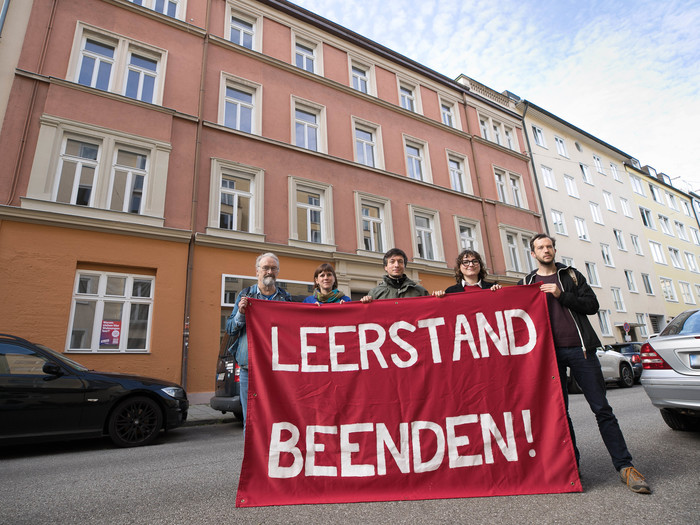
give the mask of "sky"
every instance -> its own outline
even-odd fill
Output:
[[[296,4],[374,41],[453,79],[462,73],[498,92],[508,90],[567,121],[670,177],[678,189],[700,191],[700,0],[499,0],[293,0]]]

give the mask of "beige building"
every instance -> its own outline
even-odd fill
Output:
[[[597,322],[592,323],[603,344],[632,340],[642,340],[657,330],[658,322],[667,312],[659,289],[648,284],[656,281],[655,269],[652,262],[625,168],[632,158],[625,153],[528,101],[522,101],[517,105],[523,115],[527,137],[532,154],[532,161],[548,233],[556,238],[558,261],[575,267],[584,274],[597,295],[600,305]]]

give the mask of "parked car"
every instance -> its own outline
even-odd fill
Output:
[[[639,383],[643,370],[640,353],[643,342],[625,342],[623,343],[617,343],[609,345],[606,345],[606,348],[620,353],[629,358],[633,368],[635,382]]]
[[[148,445],[156,439],[161,431],[177,427],[186,420],[189,404],[185,390],[175,383],[133,375],[92,371],[65,356],[46,347],[12,335],[0,334],[0,440],[0,444],[23,443],[30,440],[57,440],[94,437],[108,435],[115,445],[122,447]]]
[[[606,383],[615,382],[621,387],[626,388],[634,386],[634,374],[632,364],[628,357],[620,353],[609,348],[602,347],[598,347],[596,353],[601,365],[602,372]],[[574,394],[578,394],[582,392],[580,387],[576,382],[569,370],[567,370],[568,378],[567,388],[569,393]]]
[[[653,405],[660,409],[661,417],[672,430],[700,430],[700,309],[692,309],[684,312],[675,317],[657,337],[650,339],[642,346],[641,357],[644,370],[641,382]]]
[[[242,409],[240,397],[240,386],[239,382],[240,368],[236,361],[231,349],[237,337],[224,333],[221,339],[220,349],[217,364],[214,395],[210,400],[210,407],[223,413],[232,412],[237,419],[242,420]]]

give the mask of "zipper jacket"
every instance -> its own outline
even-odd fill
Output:
[[[595,352],[596,348],[602,345],[588,318],[589,315],[596,314],[600,307],[595,293],[588,284],[584,276],[576,269],[557,262],[555,263],[558,282],[561,292],[558,301],[572,316],[578,331],[579,337],[585,350]],[[533,284],[537,270],[534,270],[517,284]]]

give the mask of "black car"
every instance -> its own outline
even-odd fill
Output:
[[[605,346],[609,348],[609,349],[617,352],[629,358],[629,359],[632,364],[635,382],[639,384],[643,369],[640,353],[643,342],[627,342],[623,343],[617,343]]]
[[[151,444],[161,431],[178,427],[186,420],[189,403],[184,389],[175,383],[133,375],[91,371],[61,354],[43,346],[12,335],[0,334],[0,444],[22,443],[31,440],[56,440],[93,437],[108,435],[117,446],[130,447]]]

